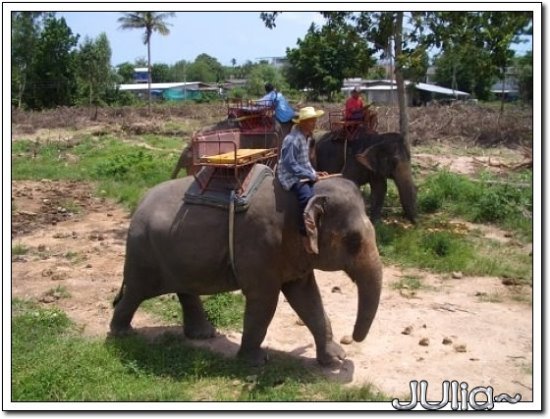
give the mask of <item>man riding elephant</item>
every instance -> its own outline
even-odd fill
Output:
[[[324,111],[320,110],[316,110],[312,107],[303,107],[299,112],[297,117],[292,120],[296,124],[283,141],[280,157],[277,167],[277,177],[283,189],[293,192],[296,196],[299,202],[300,214],[303,214],[307,204],[313,195],[313,183],[326,175],[326,172],[316,172],[309,160],[309,146],[308,142],[315,128],[317,118],[323,115]],[[307,237],[305,221],[301,215],[300,220],[299,229],[302,236],[304,245],[308,253],[315,253],[315,249],[311,249],[310,242]]]

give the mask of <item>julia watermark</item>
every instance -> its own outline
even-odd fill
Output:
[[[464,382],[452,381],[443,381],[442,386],[441,401],[427,401],[428,382],[424,380],[419,382],[414,380],[409,383],[411,396],[410,402],[402,402],[398,399],[392,399],[392,406],[398,410],[411,410],[415,408],[419,405],[424,409],[429,410],[439,410],[449,405],[452,410],[466,410],[470,409],[477,410],[493,410],[495,402],[506,402],[514,404],[521,400],[521,395],[517,394],[513,397],[505,393],[494,396],[494,391],[492,387],[485,387],[479,386],[470,390],[468,384]]]

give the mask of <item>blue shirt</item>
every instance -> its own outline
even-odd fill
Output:
[[[280,157],[277,167],[277,177],[284,190],[290,190],[294,184],[298,183],[302,179],[308,179],[315,182],[316,176],[316,172],[310,163],[309,156],[308,143],[306,138],[300,129],[295,125],[283,141]]]
[[[288,123],[295,116],[295,112],[286,99],[280,92],[273,90],[257,101],[267,104],[271,104],[274,108],[275,112],[275,116],[278,121],[282,123]]]

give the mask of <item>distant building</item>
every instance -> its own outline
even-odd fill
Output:
[[[500,99],[503,95],[505,100],[517,100],[519,97],[519,85],[517,75],[517,71],[515,67],[508,67],[506,69],[504,82],[500,80],[493,84],[490,90],[494,95]]]
[[[267,62],[267,63],[276,68],[281,68],[285,66],[288,62],[288,59],[285,57],[261,57],[256,59],[260,61],[260,62],[263,61]]]
[[[138,68],[134,68],[134,83],[147,83],[148,81],[148,68],[146,67],[140,67]]]
[[[180,100],[197,99],[205,92],[218,92],[218,86],[213,86],[209,84],[201,82],[176,82],[174,83],[151,83],[151,95],[153,99],[158,100],[162,99],[167,100]],[[119,85],[119,90],[131,92],[141,99],[147,99],[148,95],[148,85],[141,82],[140,83],[126,84]]]
[[[391,80],[365,80],[357,78],[345,79],[342,91],[348,93],[355,88],[359,88],[368,102],[378,105],[388,105],[397,103],[397,87],[395,81]],[[468,93],[439,86],[433,84],[421,83],[414,83],[409,81],[405,81],[406,91],[406,102],[408,106],[417,106],[434,100],[447,99],[466,99],[471,95]]]

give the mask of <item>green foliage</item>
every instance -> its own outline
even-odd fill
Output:
[[[527,178],[510,179],[508,184],[507,179],[496,179],[490,175],[484,175],[478,181],[473,181],[464,176],[445,171],[441,171],[436,174],[428,177],[420,190],[418,201],[419,210],[423,213],[433,213],[440,210],[448,211],[452,215],[464,217],[467,221],[487,223],[496,223],[506,228],[512,228],[529,237],[531,232],[532,202],[532,189],[527,187],[518,187],[513,184],[519,180],[530,182],[531,173]]]
[[[288,87],[286,82],[281,72],[274,67],[268,64],[260,64],[252,68],[248,76],[247,87],[247,93],[253,97],[262,97],[265,93],[265,84],[268,82],[272,83],[277,90],[284,93]]]
[[[222,293],[206,297],[204,300],[205,309],[209,319],[215,327],[226,328],[241,328],[242,326],[245,300],[241,293]]]
[[[520,96],[523,102],[528,103],[532,102],[533,98],[533,59],[532,52],[528,52],[528,53],[521,57],[516,60],[516,66],[518,69],[518,81]]]
[[[202,297],[203,302],[208,318],[215,327],[226,329],[235,329],[239,330],[242,328],[244,308],[244,297],[239,293],[223,293],[214,295]],[[142,305],[148,312],[155,314],[167,321],[174,321],[179,324],[185,320],[182,316],[181,305],[175,295],[165,295],[145,301]]]
[[[287,51],[289,65],[286,74],[291,86],[299,89],[308,88],[332,100],[334,94],[340,91],[344,78],[366,73],[375,64],[371,57],[372,52],[365,38],[361,37],[351,25],[328,25],[318,29],[313,23],[303,40],[298,40],[298,47]]]
[[[389,263],[441,272],[461,271],[466,275],[488,275],[517,278],[529,284],[532,280],[532,258],[525,252],[512,243],[508,244],[501,244],[492,240],[467,236],[450,223],[436,219],[426,219],[415,228],[406,228],[402,225],[390,223],[380,223],[376,225],[376,231],[377,241],[382,258]]]
[[[131,63],[127,62],[125,62],[120,64],[115,68],[117,69],[117,73],[120,77],[121,79],[121,83],[133,83],[134,81],[134,71],[135,65]]]
[[[28,99],[29,83],[34,78],[33,71],[34,70],[35,50],[39,39],[43,21],[54,14],[51,12],[11,12],[11,76],[12,104],[20,108],[23,107]]]
[[[17,401],[310,401],[355,401],[386,400],[390,398],[367,386],[352,389],[328,382],[322,376],[304,368],[300,362],[285,355],[274,354],[265,369],[252,368],[234,358],[228,359],[208,351],[191,347],[178,335],[166,334],[152,342],[141,336],[112,339],[86,339],[80,336],[65,314],[56,309],[43,309],[25,301],[13,300],[12,308],[12,400]]]
[[[67,106],[73,104],[76,90],[75,61],[76,46],[78,41],[78,35],[73,35],[64,18],[57,19],[51,15],[45,20],[43,29],[40,34],[33,51],[32,69],[28,78],[23,101],[31,108],[48,108],[56,106]]]
[[[99,105],[106,102],[108,91],[114,89],[115,79],[110,67],[111,55],[111,48],[107,37],[105,33],[101,33],[95,40],[89,38],[85,38],[76,56],[76,73],[78,77],[78,87],[80,99],[85,103],[89,105]]]
[[[196,57],[195,61],[187,66],[187,80],[199,80],[205,82],[222,82],[225,78],[223,67],[216,58],[215,58],[203,53]]]

